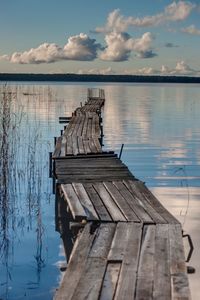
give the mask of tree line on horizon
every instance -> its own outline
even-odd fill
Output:
[[[91,82],[138,82],[161,83],[200,83],[200,77],[182,76],[170,76],[164,75],[166,76],[156,75],[111,75],[89,74],[75,74],[71,73],[63,74],[47,74],[25,73],[0,73],[0,81],[55,81],[66,82],[70,81],[70,82],[74,81]]]

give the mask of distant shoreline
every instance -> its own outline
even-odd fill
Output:
[[[35,74],[27,73],[29,74],[23,73],[0,73],[0,81],[4,81],[8,82],[11,81],[28,81],[26,82],[35,81],[47,81],[51,82],[55,81],[60,82],[100,82],[133,83],[141,83],[139,82],[148,83],[200,83],[200,77],[180,76],[170,76],[148,75],[104,75],[82,74]]]

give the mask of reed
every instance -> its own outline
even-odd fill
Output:
[[[48,178],[48,154],[50,146],[49,141],[44,138],[41,124],[38,112],[44,108],[47,109],[52,100],[53,94],[50,88],[15,86],[2,85],[0,88],[0,264],[2,264],[7,268],[6,281],[9,282],[12,276],[10,271],[15,248],[15,241],[22,241],[23,235],[27,232],[31,232],[35,240],[35,249],[34,256],[39,283],[40,279],[40,273],[45,264],[46,259],[44,251],[47,251],[47,247],[44,247],[45,232],[45,228],[43,220],[43,214],[42,205],[48,203],[51,196],[51,191],[50,182]]]

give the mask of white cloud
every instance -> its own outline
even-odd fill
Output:
[[[188,1],[180,1],[178,2],[173,2],[164,9],[164,11],[158,14],[151,16],[146,16],[142,18],[132,17],[133,16],[126,17],[120,14],[120,10],[116,9],[109,14],[108,16],[106,25],[103,27],[97,27],[95,31],[96,32],[98,33],[103,32],[109,32],[113,30],[117,31],[118,32],[123,32],[127,30],[127,28],[131,26],[142,27],[156,26],[168,22],[182,21],[186,19],[194,8],[195,6],[196,5]]]
[[[151,33],[149,32],[143,34],[141,38],[133,39],[129,34],[125,33],[119,33],[115,31],[112,32],[107,34],[106,33],[105,40],[107,46],[104,51],[100,54],[100,58],[103,60],[114,61],[124,61],[128,60],[132,51],[135,51],[140,58],[147,58],[152,57],[156,55],[152,50],[152,45],[153,37]]]
[[[94,60],[97,56],[97,51],[101,49],[101,45],[97,43],[95,39],[91,39],[88,35],[81,33],[79,35],[73,36],[69,38],[66,44],[63,48],[53,43],[49,44],[50,43],[45,43],[36,48],[33,48],[27,51],[21,52],[16,52],[9,56],[7,55],[2,56],[2,59],[6,59],[13,63],[26,64],[31,64],[50,63],[55,62],[61,60],[71,60],[86,61],[90,61]]]
[[[125,70],[124,73],[125,74],[145,75],[168,75],[177,76],[181,75],[190,76],[200,76],[200,70],[196,70],[192,68],[182,60],[181,60],[177,62],[175,68],[171,68],[165,65],[162,65],[160,69],[155,69],[151,67],[146,67],[129,71]]]
[[[80,70],[79,69],[78,74],[90,74],[105,75],[110,75],[115,74],[115,71],[111,69],[113,68],[109,67],[108,68],[102,69],[97,69],[93,68],[95,69],[84,70]]]
[[[196,25],[191,25],[185,28],[182,28],[181,31],[188,34],[195,35],[200,35],[200,29],[198,29],[194,26]]]
[[[180,74],[187,75],[192,75],[194,72],[194,70],[190,68],[188,64],[184,63],[186,62],[182,60],[182,61],[177,62],[174,72],[179,74],[182,75]]]

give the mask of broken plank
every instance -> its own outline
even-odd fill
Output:
[[[114,299],[114,297],[116,289],[119,276],[120,269],[121,267],[121,263],[108,263],[105,275],[103,281],[102,289],[101,290],[99,299],[101,300],[105,300]]]

